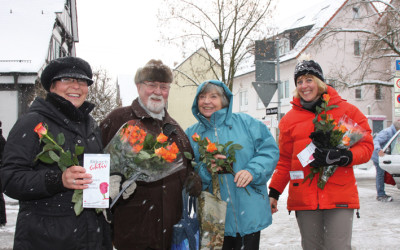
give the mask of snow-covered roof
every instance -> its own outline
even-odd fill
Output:
[[[294,58],[298,56],[301,51],[311,42],[318,33],[331,19],[334,15],[341,7],[347,0],[326,0],[307,8],[309,9],[302,10],[297,14],[286,17],[282,20],[279,20],[278,34],[281,34],[289,30],[296,29],[309,26],[312,26],[311,30],[308,32],[299,40],[294,48],[286,54],[280,57],[280,61],[283,62]],[[254,56],[252,56],[247,58],[242,62],[235,75],[238,76],[249,73],[255,70]]]
[[[62,13],[65,4],[65,0],[0,0],[0,31],[2,35],[2,39],[0,39],[0,72],[38,72],[45,62],[47,55],[54,25],[56,18],[56,12]]]
[[[291,22],[284,23],[280,27],[280,34],[286,30],[294,29],[308,26],[312,25],[311,30],[304,35],[297,43],[295,47],[289,52],[281,57],[280,60],[283,62],[294,58],[298,56],[301,51],[315,38],[319,31],[327,25],[327,24],[343,5],[343,4],[349,0],[326,0],[322,2],[317,4],[290,18]]]
[[[255,71],[255,62],[254,55],[248,53],[243,59],[240,64],[239,64],[235,73],[235,77],[238,77],[252,72]]]

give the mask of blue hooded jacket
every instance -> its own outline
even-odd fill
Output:
[[[236,161],[233,166],[235,174],[241,170],[246,170],[250,172],[254,178],[246,188],[249,193],[249,195],[244,188],[238,188],[234,182],[234,176],[230,174],[223,174],[223,178],[218,178],[220,182],[221,198],[227,202],[227,211],[225,229],[225,236],[229,236],[236,237],[237,232],[242,236],[260,231],[268,226],[272,223],[272,219],[268,194],[266,185],[272,174],[276,166],[279,156],[279,151],[275,141],[268,129],[263,123],[246,114],[240,113],[232,113],[232,107],[233,95],[223,82],[211,80],[201,84],[197,89],[197,93],[192,106],[192,113],[199,122],[193,125],[185,131],[188,136],[195,154],[195,159],[198,164],[196,168],[203,181],[203,189],[212,192],[211,175],[207,170],[204,164],[199,163],[199,157],[198,144],[191,139],[193,134],[198,133],[201,138],[208,137],[211,142],[217,142],[223,144],[232,141],[243,146],[241,150],[236,151]],[[199,111],[197,101],[200,92],[206,83],[211,83],[223,88],[229,100],[229,106],[214,112],[208,121]]]

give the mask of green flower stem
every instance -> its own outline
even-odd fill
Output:
[[[60,151],[64,153],[64,152],[63,148],[58,145],[50,136],[47,135],[49,134],[45,134],[42,136],[44,136],[54,144],[54,147],[55,145],[58,149]]]

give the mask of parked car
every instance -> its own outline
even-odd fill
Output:
[[[383,157],[379,157],[379,163],[381,168],[391,174],[396,183],[398,189],[400,189],[400,130],[396,132],[396,133],[388,142],[383,149],[383,150],[385,154]]]

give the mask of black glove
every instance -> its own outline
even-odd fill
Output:
[[[319,167],[328,166],[332,165],[345,166],[349,165],[352,161],[353,160],[353,156],[351,151],[346,149],[336,149],[316,148],[316,149],[313,155],[314,159],[314,161],[310,163],[311,168],[312,167]]]
[[[104,217],[107,222],[107,223],[111,224],[113,221],[113,215],[110,208],[103,208],[102,210]]]
[[[312,139],[313,144],[318,148],[327,148],[329,147],[331,132],[325,132],[325,133],[321,131],[315,131],[310,134],[309,138]]]
[[[193,172],[190,172],[185,181],[184,186],[186,190],[189,194],[191,196],[198,197],[200,194],[202,190],[202,182],[201,178],[196,172],[192,171]]]
[[[281,194],[282,193],[280,193],[275,189],[270,187],[270,191],[268,196],[273,198],[277,200],[279,200],[279,198]]]

